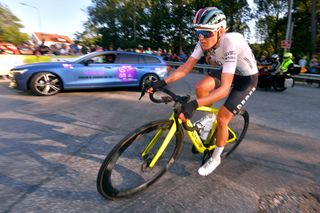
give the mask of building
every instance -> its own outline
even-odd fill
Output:
[[[55,34],[51,34],[39,32],[35,32],[31,34],[31,39],[33,43],[39,45],[44,41],[46,46],[50,46],[54,44],[58,45],[56,46],[62,46],[60,45],[65,44],[69,46],[71,44],[73,44],[73,41],[67,36]]]

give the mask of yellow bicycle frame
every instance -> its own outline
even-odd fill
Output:
[[[203,153],[207,150],[212,150],[216,148],[216,145],[214,144],[208,147],[207,147],[203,144],[209,144],[210,141],[213,136],[214,133],[217,126],[217,122],[215,119],[213,126],[213,127],[207,140],[203,142],[202,141],[197,131],[196,130],[190,131],[187,130],[186,132],[192,143],[198,151],[198,152]],[[155,155],[153,157],[149,165],[150,168],[152,168],[161,156],[177,130],[177,126],[176,121],[174,117],[174,113],[170,116],[169,120],[173,122],[168,133],[167,134],[159,149]],[[153,138],[147,146],[142,153],[142,157],[146,156],[148,153],[164,132],[161,128]],[[203,106],[196,109],[198,111],[213,113],[217,114],[218,113],[218,109],[216,108]],[[228,127],[229,132],[231,133],[232,137],[229,137],[228,141],[226,142],[228,143],[232,142],[236,140],[236,136],[235,132]],[[189,127],[193,127],[191,120],[187,120],[186,125]],[[178,120],[180,126],[183,122],[179,119],[178,118]]]

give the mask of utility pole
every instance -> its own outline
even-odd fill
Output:
[[[316,54],[317,52],[317,47],[316,38],[317,28],[316,30],[317,26],[316,13],[316,0],[312,0],[312,9],[311,13],[312,11],[311,22],[311,54]]]
[[[133,2],[133,33],[134,41],[136,41],[136,7],[135,0]]]
[[[292,38],[289,37],[292,37],[293,27],[292,18],[292,14],[293,0],[289,0],[288,3],[289,4],[288,7],[288,20],[287,24],[286,35],[285,40],[288,41],[290,40],[290,42]],[[288,48],[284,48],[284,53],[289,49],[290,51],[290,47]]]

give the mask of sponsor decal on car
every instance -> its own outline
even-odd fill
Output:
[[[129,65],[127,66],[122,66],[117,70],[117,74],[118,78],[122,81],[128,81],[135,80],[137,76],[137,72],[136,68]]]
[[[97,79],[108,78],[112,78],[112,76],[107,75],[106,76],[104,71],[103,71],[84,71],[82,74],[85,76],[79,76],[79,79]]]

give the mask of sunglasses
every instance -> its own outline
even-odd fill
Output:
[[[196,35],[198,38],[201,34],[204,38],[208,38],[212,37],[212,31],[198,30],[196,31]]]

